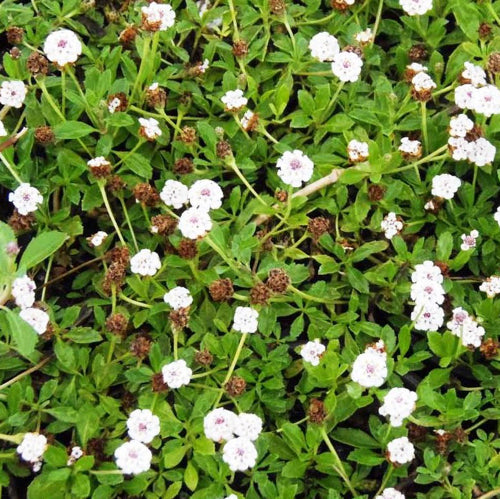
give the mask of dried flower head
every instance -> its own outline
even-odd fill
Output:
[[[250,290],[250,303],[252,304],[267,305],[268,301],[271,296],[271,292],[269,288],[263,283],[258,283]]]
[[[144,358],[148,355],[152,345],[152,341],[148,334],[138,334],[132,341],[130,345],[130,352],[136,357],[140,359]]]
[[[229,301],[232,297],[234,292],[233,285],[231,279],[227,278],[223,278],[215,281],[210,284],[209,288],[209,292],[213,300],[217,302]]]
[[[329,232],[330,228],[330,222],[327,218],[323,217],[316,217],[309,220],[307,229],[311,234],[316,241],[324,234]]]
[[[112,333],[118,336],[123,338],[126,336],[126,332],[128,327],[128,321],[127,317],[120,313],[116,313],[109,316],[106,320],[106,329]]]
[[[53,130],[50,126],[44,125],[46,126],[41,126],[36,128],[34,133],[35,141],[39,144],[43,146],[47,146],[55,143],[56,138]]]
[[[246,381],[242,378],[238,376],[232,376],[229,380],[224,386],[225,389],[229,396],[235,397],[239,396],[245,392],[246,388]]]
[[[266,282],[266,286],[272,291],[280,294],[285,293],[288,287],[291,283],[291,280],[288,274],[284,270],[279,268],[270,269],[269,273],[268,278]]]
[[[318,424],[322,424],[326,418],[327,414],[325,406],[323,402],[319,399],[313,398],[310,402],[307,413],[309,420],[313,423]]]
[[[158,190],[154,187],[147,183],[138,183],[133,189],[133,194],[137,202],[139,202],[146,206],[151,207],[157,206],[161,200]]]

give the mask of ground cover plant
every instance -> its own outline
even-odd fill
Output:
[[[90,0],[0,2],[0,161],[0,486],[4,498],[61,498],[326,499],[491,498],[500,496],[499,380],[500,280],[500,178],[495,161],[500,121],[500,1],[438,0],[255,0],[146,2]]]

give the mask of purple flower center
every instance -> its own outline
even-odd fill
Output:
[[[295,170],[300,169],[302,166],[301,161],[297,159],[293,159],[292,161],[291,159],[290,166],[292,170]]]

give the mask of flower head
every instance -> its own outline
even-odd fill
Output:
[[[354,82],[358,80],[360,75],[363,64],[363,60],[356,53],[352,52],[343,51],[335,56],[331,66],[333,74],[338,77],[341,82]]]
[[[144,28],[149,31],[164,31],[166,30],[174,25],[176,16],[175,12],[169,4],[165,4],[152,2],[147,6],[141,8],[143,24]]]
[[[160,431],[160,419],[148,409],[137,409],[130,413],[127,421],[128,435],[133,440],[147,444],[151,442]]]
[[[157,271],[161,268],[161,262],[158,254],[148,249],[142,249],[130,259],[131,272],[144,276],[151,276],[155,275]]]
[[[369,156],[369,148],[368,143],[355,140],[351,140],[347,146],[347,150],[348,156],[350,161],[354,163],[362,162],[367,160]]]
[[[339,45],[337,39],[332,35],[326,32],[320,32],[313,36],[309,43],[309,48],[311,52],[311,56],[317,59],[322,62],[333,61],[335,57],[340,51]]]
[[[34,304],[35,300],[35,292],[36,286],[35,282],[26,275],[17,278],[13,281],[11,289],[11,293],[15,300],[16,305],[22,309],[30,307]]]
[[[494,276],[489,277],[480,285],[479,290],[486,293],[488,298],[492,298],[499,294],[500,294],[500,276],[492,275]]]
[[[219,185],[213,181],[208,179],[196,180],[193,185],[189,188],[188,197],[191,204],[194,208],[202,209],[206,211],[219,208],[222,206],[223,192]]]
[[[462,243],[460,247],[462,251],[467,251],[476,247],[476,241],[480,233],[476,230],[472,230],[467,236],[467,234],[463,234],[461,235]]]
[[[12,202],[20,215],[26,215],[37,210],[39,204],[43,203],[43,198],[39,191],[28,183],[22,183],[14,190],[16,191],[10,193],[8,198],[10,202]]]
[[[461,180],[457,177],[449,174],[441,174],[433,177],[432,182],[432,189],[431,191],[432,195],[445,199],[452,199],[457,191],[461,184]]]
[[[467,114],[458,114],[460,115],[454,116],[450,119],[450,130],[449,132],[452,137],[458,137],[463,138],[472,130],[474,126],[474,122],[468,118]]]
[[[144,444],[136,440],[131,440],[131,441],[124,443],[115,450],[114,455],[116,460],[116,464],[124,474],[129,474],[136,475],[149,470],[151,466],[152,453]]]
[[[203,236],[212,229],[212,222],[210,217],[206,210],[195,208],[189,208],[182,213],[179,220],[178,227],[184,237],[195,240],[196,239]]]
[[[405,388],[393,388],[385,395],[383,404],[379,409],[379,414],[383,416],[388,416],[390,419],[390,423],[393,427],[397,427],[401,426],[404,419],[411,415],[414,410],[417,399],[417,395],[416,393]]]
[[[291,152],[287,150],[278,160],[276,165],[278,170],[278,175],[284,183],[293,187],[300,187],[303,182],[309,181],[312,176],[314,168],[314,164],[309,157],[299,150],[295,150]]]
[[[187,308],[193,303],[193,299],[188,289],[184,287],[178,286],[168,291],[164,296],[164,300],[169,306],[175,310],[182,308]]]
[[[249,413],[240,413],[238,416],[238,421],[234,428],[234,432],[237,436],[246,438],[252,441],[256,440],[262,431],[263,423],[261,418],[255,414]]]
[[[314,341],[310,341],[303,345],[301,349],[300,353],[304,361],[308,362],[314,366],[318,366],[320,362],[321,357],[325,351],[326,347],[320,343],[319,338]]]
[[[4,81],[0,86],[0,104],[7,106],[16,108],[20,108],[24,102],[27,92],[27,88],[22,81],[14,80],[9,81]]]
[[[389,442],[387,446],[388,458],[392,463],[401,465],[410,462],[414,459],[415,455],[415,450],[413,444],[409,441],[407,437],[401,437],[393,440]]]
[[[50,319],[48,314],[45,311],[35,308],[28,307],[30,308],[25,308],[20,311],[19,316],[26,322],[40,335],[44,334],[46,332],[48,325]]]
[[[73,31],[66,29],[60,29],[49,34],[45,41],[43,49],[48,60],[62,67],[70,63],[75,63],[82,52],[82,45],[79,39]]]
[[[358,356],[353,363],[351,376],[352,380],[366,388],[373,387],[379,387],[384,383],[388,373],[387,366],[387,357],[386,353],[371,347],[367,347],[365,351]]]
[[[97,247],[101,246],[104,241],[107,237],[109,235],[104,231],[99,231],[89,238],[89,242],[93,247]]]
[[[396,235],[400,233],[403,228],[403,223],[399,220],[394,212],[389,212],[386,216],[381,223],[381,228],[385,233],[385,237],[388,239],[392,239]]]
[[[469,146],[467,150],[467,159],[472,163],[480,167],[490,164],[494,161],[496,153],[496,147],[492,144],[485,138],[481,137],[474,141],[469,142]]]
[[[182,183],[178,181],[174,180],[167,180],[161,192],[160,193],[160,197],[167,206],[171,206],[176,209],[181,208],[188,200],[188,188]]]
[[[246,307],[238,306],[235,311],[234,317],[233,328],[236,331],[243,333],[255,333],[258,328],[258,312],[254,309],[250,307]]]
[[[234,436],[234,433],[240,423],[237,415],[230,411],[223,408],[217,408],[207,414],[204,419],[204,432],[206,437],[215,442],[219,442],[231,440]]]
[[[465,83],[469,83],[476,87],[480,87],[487,84],[485,71],[479,66],[475,65],[470,62],[465,62],[464,64],[465,68],[461,74],[462,80]]]
[[[400,492],[394,488],[387,488],[383,490],[381,495],[377,495],[374,499],[405,499],[405,495]]]
[[[162,135],[162,131],[159,127],[159,121],[153,118],[139,118],[140,127],[139,134],[145,138],[150,141],[154,141],[158,137]]]
[[[257,458],[257,451],[252,441],[244,437],[240,437],[229,440],[224,446],[223,451],[223,461],[227,463],[232,471],[245,471],[255,466]]]
[[[32,464],[40,462],[47,447],[47,439],[44,435],[37,433],[26,433],[23,438],[22,442],[20,444],[17,448],[17,452],[22,460],[32,463]]]
[[[248,104],[248,99],[244,97],[243,91],[240,89],[235,90],[227,91],[221,99],[222,102],[225,106],[225,111],[237,111]]]
[[[191,379],[192,374],[192,370],[188,367],[185,361],[183,359],[174,361],[166,365],[162,368],[162,373],[164,381],[170,388],[175,389],[182,387],[180,386],[188,385]]]
[[[426,13],[432,9],[432,0],[398,0],[405,13],[411,16],[422,15]]]

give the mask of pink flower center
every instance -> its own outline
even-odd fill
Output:
[[[210,189],[206,188],[204,189],[202,189],[201,194],[203,196],[210,196]]]
[[[301,168],[302,166],[301,161],[297,159],[293,159],[290,163],[290,166],[292,170],[296,170]]]
[[[67,41],[65,40],[60,40],[57,45],[60,48],[65,48],[67,45]]]

